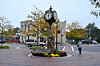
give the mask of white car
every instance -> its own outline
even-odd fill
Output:
[[[26,40],[25,45],[29,47],[36,46],[43,46],[41,47],[45,46],[46,43],[42,42],[39,42],[39,44],[37,44],[37,41],[30,39],[28,40]]]
[[[92,43],[93,44],[97,44],[97,41],[93,40]]]

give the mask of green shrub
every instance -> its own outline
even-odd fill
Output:
[[[37,49],[46,49],[43,47],[31,47],[28,49],[34,49],[32,50]]]
[[[15,42],[5,42],[8,44],[13,44]]]
[[[54,49],[53,52],[55,54],[57,54],[57,49]]]
[[[21,42],[21,44],[26,44],[23,42]]]
[[[74,45],[78,45],[75,43],[71,43],[73,42],[69,43],[69,44]]]
[[[9,49],[11,47],[7,46],[0,46],[0,49]]]

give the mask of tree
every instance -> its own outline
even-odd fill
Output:
[[[0,28],[0,30],[1,34],[0,32],[1,40],[2,41],[3,41],[3,36],[5,35],[5,31],[9,23],[9,21],[5,21],[6,18],[3,16],[4,17],[0,17],[1,22],[0,25],[1,30]],[[2,47],[2,42],[1,44]]]
[[[7,37],[5,38],[12,39],[15,34],[15,32],[13,30],[12,26],[10,25],[7,26],[7,31],[5,31],[5,35]]]
[[[66,24],[69,26],[68,27],[67,29],[71,30],[65,34],[67,34],[67,38],[71,40],[73,40],[73,38],[76,42],[77,44],[78,40],[81,40],[87,38],[88,36],[85,29],[82,29],[78,22],[76,22],[72,23],[71,25]]]
[[[13,31],[16,35],[18,29],[19,30],[21,29],[18,27],[14,28],[13,27]]]
[[[86,39],[88,36],[85,29],[75,29],[71,30],[71,31],[67,33],[67,37],[68,39],[72,39],[76,40],[76,44],[78,41],[79,40]]]
[[[6,25],[6,31],[4,33],[7,39],[12,39],[14,35],[15,36],[17,32],[17,30],[21,29],[19,27],[13,28],[13,26],[9,24],[10,25]]]
[[[96,29],[95,24],[96,23],[89,23],[85,28],[88,34],[88,39],[89,37],[93,38],[93,31],[95,27]]]
[[[30,30],[28,32],[24,32],[25,35],[26,33],[26,36],[32,35],[30,36],[36,36],[37,38],[37,44],[38,44],[40,36],[43,36],[47,38],[47,42],[49,37],[48,38],[49,34],[50,29],[49,31],[50,25],[49,27],[48,21],[47,23],[44,19],[44,14],[42,10],[40,10],[35,7],[36,9],[36,11],[31,11],[31,13],[32,14],[28,15],[28,18],[32,19],[29,21],[31,26],[32,26]],[[58,23],[54,23],[54,25],[53,24],[51,28],[52,30],[52,36],[53,46],[48,46],[49,48],[53,47],[54,49],[54,44],[55,46],[54,41],[54,40],[56,32],[54,31],[56,31],[56,27],[55,24],[56,24]],[[49,45],[48,43],[47,45]],[[26,24],[27,24],[27,23],[26,22]]]
[[[96,27],[94,28],[93,28],[91,33],[92,33],[91,37],[92,35],[92,40],[98,40],[100,37],[99,38],[100,33],[100,29]],[[98,41],[99,43],[100,41],[100,40]]]
[[[45,20],[44,20],[44,13],[42,12],[42,10],[40,10],[35,7],[36,8],[36,11],[31,11],[31,15],[28,15],[28,18],[30,18],[32,20],[30,21],[30,25],[32,25],[32,28],[28,31],[28,34],[31,34],[32,36],[37,36],[37,44],[39,43],[40,33],[41,35],[44,35],[44,34],[41,34],[41,33],[44,33],[46,29],[45,27],[46,27],[46,25],[48,25],[48,23],[47,22],[45,22]],[[44,32],[43,32],[44,31]]]
[[[91,36],[92,40],[97,40],[99,42],[100,41],[99,37],[100,39],[100,29],[95,26],[95,23],[89,23],[85,28],[90,38]]]
[[[100,0],[90,0],[91,4],[92,5],[96,7],[94,8],[100,8]],[[92,9],[91,14],[92,15],[96,16],[97,19],[100,15],[100,10],[95,10],[93,11]]]
[[[70,26],[70,24],[67,24],[67,30],[72,31],[70,30],[76,29],[81,27],[77,21],[73,22]]]
[[[92,6],[93,4],[95,7],[96,8],[100,8],[100,0],[90,0]]]

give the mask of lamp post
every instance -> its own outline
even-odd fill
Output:
[[[58,40],[58,26],[59,18],[56,25],[56,49],[58,48],[58,44],[57,46]]]
[[[58,24],[56,24],[56,50],[57,48],[57,30]]]
[[[30,22],[28,22],[28,32],[30,28]],[[28,36],[28,41],[29,39],[29,34]]]
[[[50,9],[46,11],[45,12],[44,19],[47,20],[45,21],[49,23],[50,27],[50,29],[49,36],[48,41],[49,39],[48,44],[51,44],[48,46],[52,46],[51,39],[52,39],[51,36],[51,27],[52,23],[54,23],[58,18],[57,13],[54,9],[52,12],[52,6],[50,6]],[[51,49],[52,52],[52,48],[48,48]]]
[[[88,29],[88,40],[91,40],[89,39],[90,37],[90,29]]]
[[[61,41],[60,46],[62,46],[62,27],[61,30]]]

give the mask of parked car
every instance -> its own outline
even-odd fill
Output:
[[[97,41],[93,40],[92,42],[93,44],[97,44]]]
[[[82,43],[87,43],[87,44],[91,43],[92,45],[92,40],[82,40]]]
[[[15,42],[15,40],[14,40],[8,39],[10,40],[6,40],[6,42]]]
[[[5,43],[4,39],[2,42],[0,38],[0,43]]]
[[[26,40],[25,45],[29,47],[36,46],[43,46],[41,47],[45,46],[45,43],[43,42],[39,42],[39,43],[38,45],[36,40],[29,39],[31,40]]]

